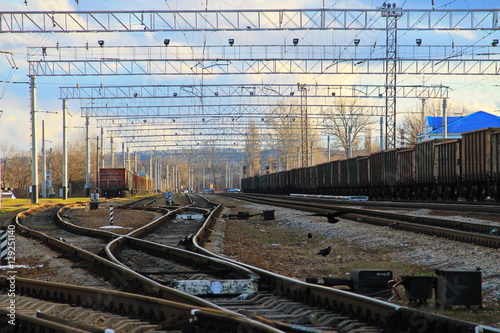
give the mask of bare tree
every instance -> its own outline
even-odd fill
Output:
[[[31,155],[29,151],[18,151],[11,148],[5,156],[9,156],[4,161],[2,168],[3,187],[11,187],[17,197],[28,197],[28,189],[31,184]]]
[[[350,157],[353,150],[358,150],[362,142],[361,135],[373,122],[370,116],[365,114],[363,105],[357,99],[339,99],[339,106],[330,109],[331,113],[326,115],[326,118],[333,124],[326,130],[327,134],[334,136],[340,143],[346,157]]]
[[[86,147],[85,136],[76,137],[68,143],[67,151],[68,159],[68,183],[71,187],[73,196],[84,195],[84,187],[86,180]],[[57,187],[62,185],[62,146],[58,146],[53,148],[50,154],[50,162],[52,178],[52,184]],[[95,178],[95,170],[96,156],[92,152],[90,155],[90,168],[91,180]],[[90,147],[90,152],[95,151],[95,143],[91,140]]]
[[[0,167],[2,171],[3,175],[3,182],[2,187],[10,187],[8,186],[3,186],[3,184],[8,184],[5,180],[5,174],[9,172],[8,167],[11,167],[11,160],[15,155],[19,153],[13,146],[7,143],[2,143],[0,146],[0,156],[2,163]]]
[[[295,166],[299,166],[301,141],[301,122],[298,115],[300,112],[299,107],[281,104],[273,110],[273,117],[268,120],[270,134],[273,138],[270,147],[277,150],[279,152],[278,163],[284,167],[285,169],[293,167],[293,163],[291,161],[295,160]]]

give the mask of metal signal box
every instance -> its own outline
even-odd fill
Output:
[[[471,306],[475,305],[482,306],[482,272],[479,270],[465,270],[439,269],[435,271],[437,276],[436,293],[436,305],[451,306],[456,305]]]
[[[355,269],[350,272],[352,282],[352,286],[353,290],[359,291],[366,290],[384,290],[388,289],[388,282],[393,279],[392,271],[387,270],[365,269]]]

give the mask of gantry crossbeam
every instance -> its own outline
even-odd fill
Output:
[[[248,115],[254,115],[267,117],[280,115],[276,110],[279,107],[289,107],[286,105],[277,104],[271,104],[253,105],[246,104],[230,105],[208,105],[203,108],[193,108],[193,106],[155,106],[157,107],[141,106],[108,107],[104,106],[84,107],[81,108],[81,116],[98,117],[156,117],[160,116],[165,117],[200,117],[219,116],[237,118]],[[310,115],[319,115],[332,114],[335,107],[345,105],[332,103],[328,105],[308,105]],[[355,109],[364,110],[367,115],[379,116],[383,114],[383,107],[379,105],[356,105]]]
[[[398,30],[495,30],[499,28],[499,9],[469,10],[448,10],[444,9],[428,10],[406,10],[399,8],[381,8],[377,9],[301,9],[279,10],[192,10],[160,11],[42,11],[35,12],[23,11],[8,11],[0,12],[0,33],[18,33],[41,32],[47,33],[68,32],[133,32],[156,31],[233,31],[258,30],[386,30],[386,21],[380,12],[400,12],[402,17],[398,24]]]
[[[107,100],[128,99],[131,103],[137,99],[170,99],[174,101],[181,99],[209,99],[244,97],[254,96],[256,98],[266,97],[273,98],[298,97],[298,86],[294,84],[208,84],[204,85],[136,85],[112,86],[108,85],[88,86],[60,87],[60,99],[100,99]],[[348,98],[381,98],[385,92],[385,87],[381,85],[357,85],[316,84],[308,86],[308,97],[313,98],[329,97]],[[448,98],[449,87],[443,86],[401,85],[396,87],[396,98]]]
[[[241,58],[237,57],[217,58],[203,58],[202,60],[153,58],[146,57],[124,58],[114,57],[88,60],[79,58],[54,60],[40,59],[28,61],[29,71],[29,76],[95,76],[118,75],[212,75],[235,74],[373,74],[386,75],[385,57],[359,56],[346,56],[339,54],[328,53],[319,55],[317,59],[291,55],[289,59],[275,58]],[[443,57],[430,56],[418,56],[406,53],[400,48],[396,62],[397,66],[394,70],[396,74],[463,75],[497,75],[500,71],[499,66],[500,52],[490,51],[486,45],[485,52],[455,54],[451,53]]]

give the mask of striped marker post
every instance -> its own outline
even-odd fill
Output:
[[[1,258],[0,263],[1,266],[7,266],[8,264],[8,237],[7,228],[5,227],[1,227],[0,230],[0,254]]]
[[[113,225],[114,221],[114,213],[113,206],[110,206],[109,217],[109,221],[110,225]]]

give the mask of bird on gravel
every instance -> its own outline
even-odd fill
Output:
[[[331,246],[327,246],[329,247],[319,250],[320,251],[316,254],[320,255],[324,256],[324,257],[328,255],[329,253],[330,255],[331,250]]]
[[[312,233],[310,231],[307,236],[309,239],[313,237]]]

